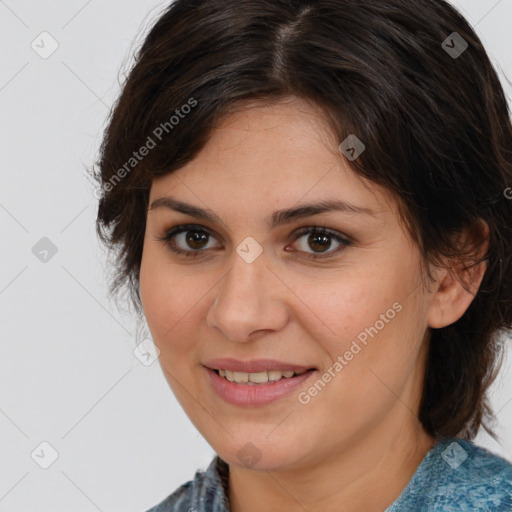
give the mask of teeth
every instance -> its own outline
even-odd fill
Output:
[[[299,372],[274,370],[254,373],[250,373],[219,369],[219,375],[227,379],[228,381],[251,385],[252,384],[259,384],[278,381],[283,378],[290,378],[296,375],[300,375],[307,370],[304,370]]]
[[[269,371],[268,374],[268,380],[271,381],[275,381],[280,380],[283,376],[288,378],[290,373],[293,375],[293,372],[288,372],[287,371],[285,376],[284,373],[280,371]]]
[[[248,373],[238,372],[233,372],[234,377],[234,381],[238,382],[242,382],[245,383],[249,381],[249,375]]]
[[[268,382],[268,374],[265,370],[265,372],[251,373],[244,373],[240,372],[240,373],[236,372],[240,375],[242,375],[248,379],[245,382],[249,381],[258,384]],[[241,381],[236,381],[239,382]]]

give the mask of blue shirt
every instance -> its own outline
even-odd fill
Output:
[[[439,438],[426,455],[410,480],[399,496],[384,512],[512,512],[512,464],[504,459],[469,441],[457,438]],[[197,470],[193,480],[184,484],[160,503],[146,512],[230,512],[228,489],[229,465],[216,455],[205,472]]]

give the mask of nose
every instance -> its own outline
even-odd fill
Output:
[[[285,295],[287,289],[274,275],[267,266],[268,262],[263,253],[253,263],[248,263],[242,258],[235,254],[232,265],[215,289],[216,295],[207,315],[207,323],[210,327],[218,329],[226,339],[239,342],[254,341],[256,337],[275,331],[281,330],[286,324],[289,318]]]

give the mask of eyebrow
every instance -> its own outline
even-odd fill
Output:
[[[278,210],[272,213],[267,219],[268,224],[273,228],[304,218],[328,212],[337,212],[353,214],[360,214],[373,216],[376,212],[368,208],[354,205],[338,200],[326,200],[302,205],[293,208]],[[206,209],[177,200],[168,196],[156,198],[150,205],[149,210],[155,210],[160,208],[164,208],[179,212],[193,217],[198,219],[207,220],[213,223],[225,224],[211,209]]]

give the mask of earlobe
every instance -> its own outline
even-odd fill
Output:
[[[452,324],[461,318],[472,302],[480,286],[487,268],[487,260],[481,261],[488,246],[488,225],[482,222],[477,230],[465,233],[464,240],[466,245],[462,250],[467,251],[467,244],[473,244],[473,247],[478,246],[477,255],[473,262],[465,265],[461,262],[453,267],[439,270],[439,276],[436,282],[436,288],[432,296],[428,316],[428,326],[434,328],[441,328]],[[479,235],[484,237],[484,242],[480,239],[475,243],[475,231],[479,231]]]

